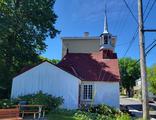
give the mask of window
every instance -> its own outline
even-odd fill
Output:
[[[91,100],[93,97],[93,85],[83,85],[83,100]]]
[[[104,36],[104,44],[108,44],[108,37],[106,36]]]

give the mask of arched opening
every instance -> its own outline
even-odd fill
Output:
[[[108,44],[108,36],[104,36],[104,44]]]

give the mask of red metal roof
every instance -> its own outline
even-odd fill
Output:
[[[110,51],[98,51],[100,52],[92,53],[67,53],[63,59],[56,65],[60,68],[67,72],[68,72],[77,77],[81,80],[88,81],[103,81],[118,82],[120,79],[119,69],[117,57],[115,53],[111,53]],[[102,57],[106,57],[108,59],[106,59]],[[108,56],[106,55],[108,52]]]
[[[100,52],[92,53],[69,53],[64,56],[64,57],[56,66],[69,73],[77,77],[81,80],[88,81],[102,81],[113,82],[117,82],[120,80],[120,76],[118,62],[116,53],[112,53],[111,51],[98,51]],[[21,71],[18,75],[23,73],[41,64],[46,61],[44,61],[34,66],[33,66],[26,67],[23,69]]]

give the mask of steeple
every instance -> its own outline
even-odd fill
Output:
[[[100,36],[100,50],[107,50],[114,51],[115,43],[116,40],[113,38],[111,33],[109,33],[107,19],[107,15],[106,8],[105,6],[105,10],[104,25],[104,30],[102,34]]]
[[[107,13],[105,8],[105,12],[104,25],[104,29],[103,33],[109,33],[108,28],[107,17]]]

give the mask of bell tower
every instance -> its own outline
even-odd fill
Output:
[[[109,33],[107,19],[107,14],[105,9],[105,11],[104,26],[104,30],[102,34],[100,36],[100,50],[111,50],[113,52],[114,51],[115,43],[114,39],[113,38],[111,33]]]

